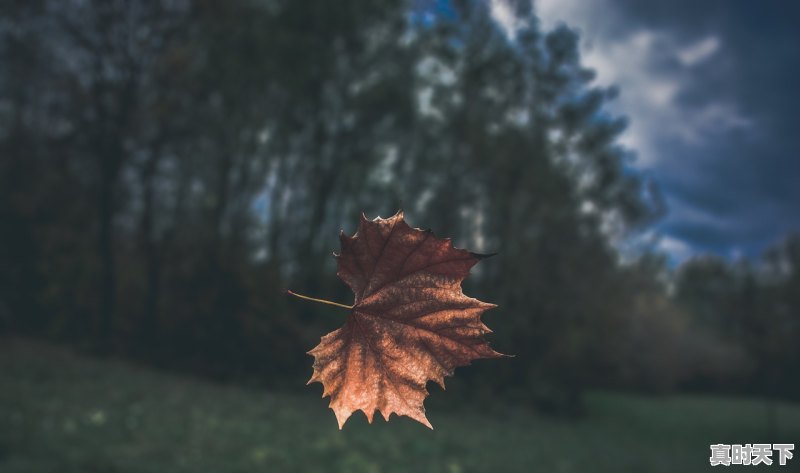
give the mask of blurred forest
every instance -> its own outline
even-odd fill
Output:
[[[465,293],[501,306],[485,315],[494,348],[517,357],[458,370],[458,380],[477,398],[500,397],[553,411],[578,413],[585,390],[599,387],[654,392],[685,390],[745,393],[800,399],[800,236],[789,236],[756,260],[729,261],[712,256],[695,258],[675,269],[648,247],[622,251],[623,242],[650,227],[666,210],[656,187],[631,169],[632,153],[617,142],[627,123],[604,108],[618,91],[593,85],[593,72],[581,65],[577,33],[564,26],[544,32],[525,1],[514,7],[518,29],[511,36],[493,20],[487,2],[463,0],[424,2],[386,1],[190,0],[8,0],[0,8],[0,331],[57,340],[96,354],[130,357],[155,366],[223,379],[300,387],[312,371],[306,351],[345,319],[341,311],[286,298],[285,288],[348,304],[353,295],[333,273],[339,230],[352,234],[362,211],[369,217],[389,216],[402,206],[410,223],[452,238],[457,246],[498,255],[481,263],[465,284]]]

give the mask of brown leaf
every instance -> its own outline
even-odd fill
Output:
[[[339,277],[355,292],[355,303],[343,327],[323,337],[320,344],[308,353],[315,357],[313,377],[308,382],[321,382],[324,387],[323,397],[331,396],[330,407],[334,410],[340,429],[355,410],[363,410],[371,424],[376,408],[388,420],[391,414],[406,415],[431,428],[422,402],[427,395],[426,384],[431,379],[444,388],[444,376],[451,376],[455,367],[467,365],[474,359],[504,356],[490,348],[482,335],[492,332],[479,320],[483,312],[497,306],[464,296],[460,284],[482,256],[452,246],[450,240],[436,238],[431,232],[412,228],[404,221],[402,211],[390,218],[368,221],[363,215],[356,234],[352,237],[341,234],[342,255],[337,255]]]

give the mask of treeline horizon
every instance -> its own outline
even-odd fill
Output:
[[[465,281],[465,293],[500,306],[485,315],[493,347],[516,358],[459,369],[459,379],[477,399],[499,396],[559,412],[579,412],[584,391],[599,387],[661,392],[683,389],[800,399],[800,382],[793,378],[800,361],[800,236],[788,236],[757,259],[732,262],[711,255],[694,258],[674,269],[651,247],[624,262],[618,244],[652,227],[667,210],[656,186],[632,170],[633,153],[618,142],[627,122],[605,110],[619,91],[594,85],[594,73],[581,64],[577,33],[564,25],[544,32],[530,7],[516,6],[517,30],[510,36],[481,1],[403,2],[236,0],[87,1],[36,0],[0,6],[0,246],[0,332],[50,338],[96,353],[126,356],[156,366],[230,380],[255,380],[271,385],[294,386],[311,374],[309,351],[322,335],[342,324],[347,312],[290,299],[285,289],[344,303],[353,297],[334,273],[339,230],[353,234],[360,215],[389,217],[402,207],[411,226],[427,228],[474,252],[495,252]]]

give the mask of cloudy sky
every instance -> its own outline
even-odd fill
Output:
[[[631,119],[622,141],[637,152],[636,167],[645,175],[657,181],[670,207],[667,215],[657,226],[658,246],[669,253],[674,263],[700,252],[713,252],[726,257],[758,256],[764,248],[792,230],[800,232],[800,127],[796,116],[800,101],[800,2],[789,0],[681,0],[659,1],[617,0],[535,0],[536,10],[546,30],[562,22],[581,32],[584,63],[596,70],[598,85],[618,85],[622,92],[610,109]]]

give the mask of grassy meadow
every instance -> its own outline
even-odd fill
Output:
[[[0,473],[52,472],[96,473],[172,472],[406,472],[680,472],[709,471],[709,443],[800,442],[800,405],[777,404],[777,425],[768,425],[767,404],[759,400],[694,396],[647,397],[612,393],[594,393],[589,397],[587,417],[572,421],[544,417],[527,408],[499,405],[488,409],[447,405],[447,394],[436,389],[427,404],[434,432],[404,417],[368,425],[363,415],[355,413],[341,432],[317,385],[294,393],[217,384],[180,375],[156,372],[124,361],[87,359],[61,347],[18,339],[0,339]],[[779,471],[800,471],[800,459],[795,459]]]

